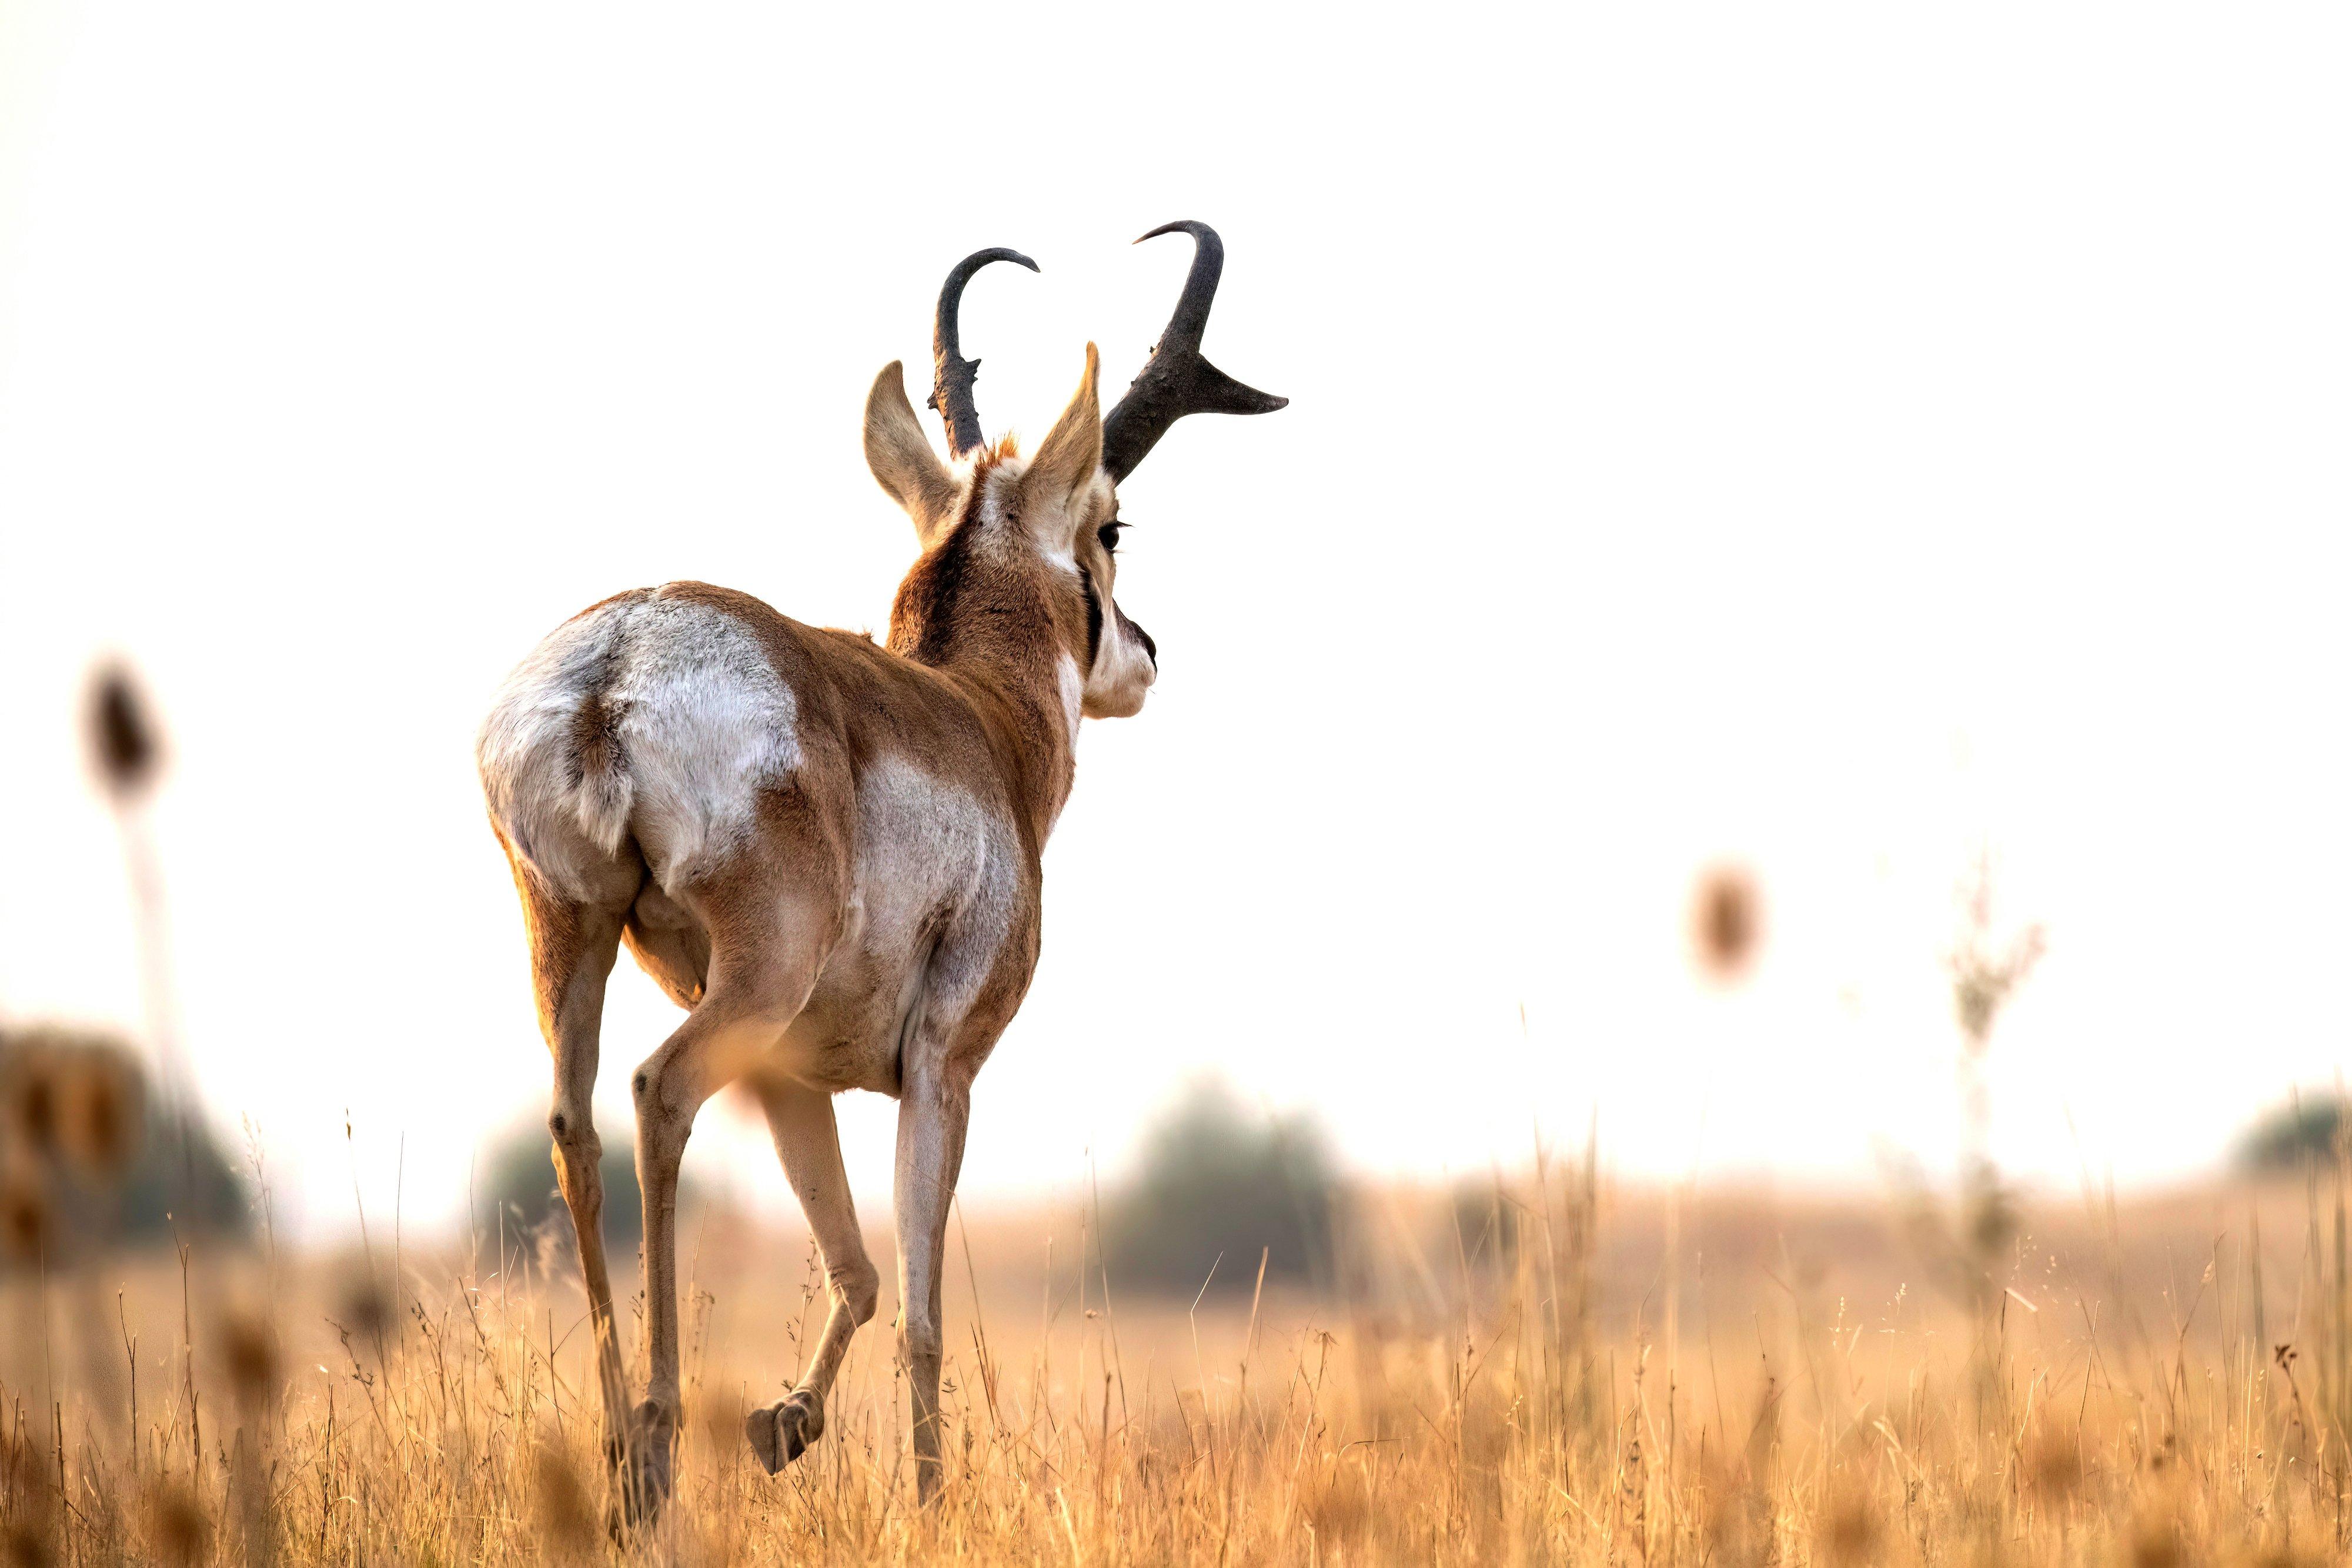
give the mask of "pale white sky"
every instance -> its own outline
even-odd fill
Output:
[[[2200,1167],[2288,1084],[2330,1079],[2352,1041],[2352,750],[2345,718],[2352,368],[2352,19],[2338,7],[1639,7],[1549,17],[1451,7],[1407,27],[1249,8],[1072,12],[446,6],[108,6],[0,4],[0,590],[10,892],[0,904],[0,1011],[129,1022],[137,1011],[120,858],[77,754],[74,705],[96,653],[126,652],[162,700],[176,757],[161,812],[189,1040],[216,1113],[257,1122],[290,1219],[331,1228],[350,1209],[345,1107],[372,1210],[389,1207],[401,1143],[413,1222],[455,1215],[477,1142],[546,1104],[513,893],[480,815],[469,740],[495,682],[551,624],[617,588],[691,576],[747,589],[803,620],[880,629],[912,536],[864,470],[856,425],[866,381],[889,358],[922,365],[939,277],[966,250],[1011,244],[1046,269],[985,274],[965,314],[986,419],[1041,430],[1097,339],[1114,385],[1139,366],[1186,265],[1182,241],[1124,242],[1180,215],[1217,224],[1231,253],[1209,350],[1293,406],[1264,420],[1187,421],[1130,482],[1122,601],[1160,640],[1166,674],[1139,720],[1087,727],[1076,795],[1049,853],[1045,956],[1028,1003],[980,1082],[966,1190],[1003,1196],[1116,1168],[1155,1106],[1204,1068],[1276,1107],[1312,1107],[1366,1172],[1482,1169],[1599,1115],[1609,1160],[1630,1174],[1868,1177],[1880,1144],[1949,1157],[1954,1044],[1937,960],[1969,846],[2000,846],[2008,913],[2047,922],[2052,952],[1996,1047],[2000,1149],[2019,1171],[2071,1181],[2078,1157],[2132,1182]],[[1725,854],[1754,865],[1772,899],[1772,941],[1753,986],[1723,998],[1690,983],[1678,922],[1693,873]],[[626,1135],[625,1077],[676,1016],[625,961],[606,1024],[607,1138]],[[765,1204],[788,1202],[760,1134],[714,1112],[689,1158]],[[855,1183],[887,1192],[888,1104],[842,1102]]]

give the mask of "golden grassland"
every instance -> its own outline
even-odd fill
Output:
[[[971,1562],[975,1563],[2320,1563],[2345,1556],[2352,1335],[2342,1172],[2262,1188],[2024,1205],[1990,1262],[1926,1205],[1622,1189],[1558,1168],[1482,1192],[1360,1195],[1338,1279],[1318,1292],[1258,1288],[1229,1258],[1200,1301],[1129,1299],[1102,1276],[1083,1210],[976,1217],[955,1239],[962,1275],[950,1296],[949,1483],[938,1508],[918,1509],[887,1313],[859,1337],[812,1454],[771,1479],[744,1447],[740,1412],[782,1386],[821,1315],[804,1242],[710,1214],[688,1224],[689,1385],[676,1500],[653,1529],[613,1540],[578,1287],[561,1269],[407,1256],[151,1258],[8,1277],[0,1504],[7,1560],[26,1563]]]

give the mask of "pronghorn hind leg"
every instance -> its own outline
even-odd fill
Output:
[[[631,1077],[637,1118],[636,1161],[643,1202],[647,1392],[634,1416],[625,1506],[635,1520],[651,1517],[669,1494],[672,1450],[681,1414],[676,1258],[676,1207],[679,1165],[697,1110],[711,1094],[743,1075],[773,1048],[804,1004],[838,930],[838,905],[796,894],[783,877],[746,867],[721,885],[698,889],[685,898],[711,933],[712,953],[708,987],[686,1020]]]
[[[519,863],[514,868],[525,914],[538,1017],[553,1061],[553,1096],[548,1122],[558,1183],[572,1222],[583,1281],[590,1305],[598,1379],[604,1400],[607,1458],[617,1465],[627,1427],[627,1401],[602,1228],[601,1140],[593,1124],[592,1103],[600,1051],[601,1018],[606,981],[614,962],[625,910],[642,868],[608,867],[612,887],[592,890],[592,899],[580,902],[553,894]]]
[[[775,1474],[823,1434],[824,1402],[854,1332],[873,1317],[878,1298],[879,1276],[865,1248],[842,1158],[831,1095],[793,1081],[755,1075],[753,1080],[787,1178],[797,1195],[824,1260],[830,1306],[814,1352],[803,1376],[785,1398],[750,1413],[746,1424],[747,1437],[767,1472]]]

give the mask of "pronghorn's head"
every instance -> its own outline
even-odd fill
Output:
[[[1121,529],[1116,489],[1176,418],[1193,412],[1261,413],[1286,402],[1233,382],[1199,355],[1199,342],[1222,267],[1222,243],[1206,225],[1180,222],[1143,236],[1182,231],[1196,238],[1194,263],[1177,308],[1143,373],[1107,418],[1099,409],[1097,350],[1089,343],[1079,389],[1034,454],[1024,457],[1007,440],[984,444],[971,391],[979,362],[961,358],[956,312],[964,286],[978,268],[1001,258],[1036,268],[1027,258],[1004,248],[976,253],[952,270],[940,295],[935,329],[936,380],[931,402],[946,424],[953,462],[942,462],[924,436],[905,392],[902,364],[888,364],[874,382],[866,407],[865,446],[873,475],[912,517],[924,555],[901,586],[892,616],[890,645],[913,657],[937,663],[974,643],[1011,652],[1053,643],[1085,716],[1128,716],[1139,711],[1157,673],[1157,645],[1116,603],[1117,546]]]
[[[926,440],[906,395],[901,364],[893,362],[879,374],[867,399],[865,447],[874,475],[912,517],[924,554],[899,589],[890,624],[892,647],[929,664],[982,650],[1009,653],[1042,649],[1052,653],[1087,716],[1125,716],[1139,711],[1157,672],[1153,642],[1115,603],[1118,497],[1102,461],[1103,424],[1097,400],[1096,350],[1089,344],[1079,390],[1033,455],[1021,455],[1004,440],[966,454],[952,465],[941,461]]]

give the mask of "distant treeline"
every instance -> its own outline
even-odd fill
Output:
[[[2336,1093],[2297,1097],[2263,1115],[2241,1140],[2240,1159],[2250,1169],[2272,1170],[2296,1167],[2308,1159],[2333,1161],[2336,1156],[2346,1126],[2344,1098]]]

